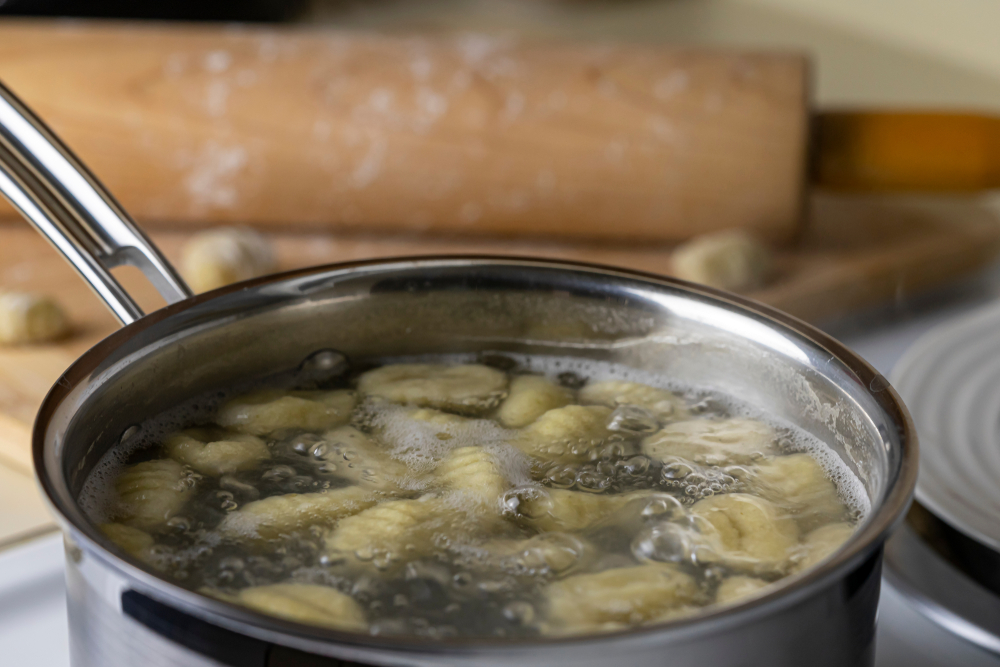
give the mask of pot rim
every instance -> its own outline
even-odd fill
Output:
[[[729,292],[654,273],[592,263],[516,256],[454,254],[401,256],[327,264],[283,272],[228,285],[161,308],[112,333],[83,354],[60,376],[41,404],[32,432],[32,453],[37,481],[64,531],[72,532],[73,540],[81,540],[107,564],[140,584],[143,591],[163,602],[175,604],[201,618],[240,631],[356,648],[422,652],[483,650],[512,651],[619,641],[665,634],[688,635],[717,630],[790,605],[820,589],[882,547],[890,532],[902,521],[913,496],[917,471],[917,442],[915,426],[899,395],[881,374],[854,352],[812,325],[772,307]],[[886,471],[887,484],[862,526],[834,556],[819,565],[784,579],[773,591],[731,606],[714,608],[660,624],[585,636],[521,638],[514,642],[500,638],[480,637],[432,639],[410,636],[392,637],[340,631],[287,621],[197,593],[170,582],[118,555],[118,550],[85,515],[63,483],[57,483],[61,473],[47,469],[45,461],[45,436],[48,423],[60,403],[117,349],[143,331],[183,311],[243,290],[315,274],[404,265],[446,266],[456,262],[474,265],[521,265],[619,276],[685,291],[761,319],[770,326],[788,330],[829,353],[849,371],[874,401],[884,410],[899,430],[900,449],[897,466]]]

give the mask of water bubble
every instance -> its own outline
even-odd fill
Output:
[[[141,429],[141,425],[132,425],[124,430],[120,437],[119,443],[123,445],[125,444],[139,433]]]
[[[545,478],[553,487],[560,488],[571,488],[576,482],[576,471],[574,467],[568,466],[556,465],[549,469],[545,474]]]
[[[321,460],[325,458],[329,450],[329,446],[324,442],[319,442],[313,446],[310,453],[316,459]]]
[[[371,560],[372,564],[379,570],[386,570],[390,568],[397,559],[394,553],[387,551],[376,552],[375,556]]]
[[[344,374],[348,370],[350,365],[346,356],[340,352],[330,349],[323,349],[313,353],[304,360],[300,366],[299,371],[300,378],[317,382],[325,381]]]
[[[530,603],[523,601],[514,601],[505,605],[502,612],[505,618],[514,623],[525,626],[530,625],[534,620],[536,615],[534,607]]]
[[[219,561],[219,568],[222,570],[226,570],[234,572],[240,572],[244,570],[245,566],[243,559],[235,556],[230,556]]]
[[[488,580],[479,582],[477,586],[478,589],[485,593],[491,594],[495,594],[510,591],[513,587],[513,582],[504,578],[503,580]]]
[[[644,518],[665,518],[670,519],[683,517],[685,513],[684,507],[677,499],[672,496],[663,493],[657,494],[646,502],[640,513]]]
[[[275,482],[290,478],[296,475],[295,471],[291,466],[285,465],[278,465],[266,470],[261,476],[262,481]]]
[[[650,459],[643,456],[636,456],[631,458],[619,461],[616,466],[627,475],[633,477],[640,477],[646,474],[650,465]]]
[[[453,582],[455,587],[462,588],[467,587],[473,580],[471,574],[464,572],[459,572],[453,576]]]
[[[359,601],[366,602],[378,596],[379,589],[377,582],[373,579],[366,576],[362,576],[355,580],[350,590],[351,596]]]
[[[542,534],[530,539],[520,557],[520,562],[526,570],[532,573],[546,572],[561,573],[573,567],[581,558],[585,550],[583,542],[573,536],[562,533],[553,532]]]
[[[483,353],[479,355],[479,363],[492,367],[505,372],[510,372],[517,368],[519,364],[516,360],[508,356],[496,353]]]
[[[191,521],[189,518],[182,516],[174,516],[167,520],[166,525],[171,529],[179,533],[187,533],[191,528]]]
[[[707,545],[703,536],[691,529],[673,522],[662,522],[651,527],[637,536],[632,543],[632,553],[641,560],[662,562],[698,564],[698,553],[715,553]]]
[[[674,461],[665,464],[662,469],[661,476],[666,480],[683,480],[694,471],[692,466],[686,463],[679,461]]]
[[[319,435],[306,433],[296,436],[290,440],[289,444],[293,451],[304,456],[308,455],[313,447],[319,442],[323,440]]]
[[[639,434],[651,433],[659,429],[659,422],[653,414],[644,408],[632,405],[623,405],[616,408],[610,416],[607,427],[610,431],[620,431]]]
[[[552,507],[552,501],[550,496],[544,488],[526,485],[509,490],[503,497],[502,502],[505,513],[530,519],[539,518],[549,513]]]
[[[587,378],[583,377],[576,373],[568,371],[557,374],[557,380],[560,385],[570,389],[576,390],[582,388],[587,382]]]
[[[407,634],[409,630],[409,626],[404,619],[394,618],[383,618],[372,622],[369,628],[369,633],[376,636],[381,635],[398,635]]]
[[[599,473],[595,470],[584,469],[580,471],[576,478],[576,484],[579,489],[590,492],[600,492],[605,490],[611,485],[611,479]]]
[[[260,494],[259,490],[253,486],[242,482],[234,476],[229,474],[221,476],[219,483],[220,487],[235,494],[240,494],[241,496],[250,500],[255,500],[259,498]]]

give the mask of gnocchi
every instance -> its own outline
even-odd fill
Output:
[[[151,551],[155,541],[152,535],[140,529],[118,523],[108,523],[100,526],[101,532],[126,553],[140,561],[148,561],[151,556]]]
[[[167,455],[203,474],[216,476],[255,468],[271,456],[267,446],[260,438],[246,434],[221,434],[208,429],[189,429],[167,437],[164,443],[164,448]]]
[[[756,470],[757,492],[763,497],[779,505],[796,510],[803,528],[807,530],[827,522],[843,518],[845,508],[840,498],[836,487],[821,466],[808,454],[799,453],[773,458],[759,463]]]
[[[516,514],[541,531],[576,531],[584,529],[602,520],[632,501],[649,498],[655,494],[650,491],[639,491],[623,494],[594,494],[586,492],[561,489],[526,489],[519,492],[512,498],[508,499],[508,504],[513,504]]]
[[[689,413],[682,398],[670,391],[639,383],[617,380],[608,380],[585,385],[579,392],[580,401],[585,404],[597,404],[612,407],[623,405],[632,405],[646,410],[659,419],[669,421],[686,418]]]
[[[720,548],[720,555],[729,563],[736,566],[745,565],[754,569],[773,569],[782,567],[791,552],[798,542],[799,532],[794,521],[782,515],[778,508],[766,500],[749,494],[732,493],[707,497],[695,503],[690,510],[692,514],[705,520],[715,529]]]
[[[576,566],[583,558],[587,551],[584,541],[568,533],[550,532],[540,534],[528,539],[516,540],[501,540],[497,539],[489,541],[480,548],[491,557],[511,561],[518,567],[523,568],[530,572],[540,572],[558,574],[564,573]]]
[[[694,579],[675,566],[660,564],[651,564],[630,567],[611,569],[596,573],[575,575],[549,585],[545,592],[548,610],[546,634],[577,633],[588,630],[606,631],[656,620],[661,615],[675,607],[694,602],[698,596],[698,587]]]
[[[220,533],[230,538],[273,539],[313,525],[331,525],[344,518],[363,511],[376,504],[377,497],[367,489],[351,486],[317,493],[277,495],[251,502],[226,516],[219,526]]]
[[[132,527],[146,530],[158,527],[180,512],[193,494],[195,480],[181,464],[171,459],[160,459],[138,463],[129,467],[118,477],[115,486],[118,497],[116,517],[120,522]]]
[[[69,330],[68,319],[60,305],[53,299],[42,295],[17,292],[0,292],[0,344],[26,344],[47,342],[62,338]]]
[[[828,524],[812,531],[803,540],[804,551],[803,556],[796,564],[796,570],[806,569],[826,559],[839,549],[850,538],[854,531],[854,527],[844,522]]]
[[[151,446],[132,455],[111,488],[92,495],[95,524],[137,564],[189,589],[285,619],[336,629],[394,635],[491,636],[501,627],[509,638],[587,634],[662,623],[766,593],[785,577],[821,562],[848,540],[862,511],[842,503],[837,486],[847,468],[831,473],[808,454],[786,452],[815,441],[749,416],[732,399],[702,400],[689,409],[685,394],[627,380],[605,368],[601,381],[587,381],[578,364],[543,357],[539,360],[482,356],[512,372],[478,364],[400,363],[355,372],[347,365],[336,378],[338,389],[258,389],[228,400],[213,413],[190,411],[190,405],[213,406],[212,393],[151,423],[133,443]],[[176,429],[150,443],[164,423]],[[561,371],[558,376],[536,374],[544,368]]]
[[[705,465],[717,466],[752,463],[774,453],[776,436],[773,428],[756,420],[733,418],[719,420],[697,419],[676,422],[669,424],[656,433],[642,440],[642,452],[651,458],[664,461],[677,457]]]
[[[761,590],[766,588],[772,584],[760,578],[745,576],[731,576],[724,580],[718,587],[715,600],[716,604],[732,604],[750,597],[756,596]]]
[[[491,454],[482,448],[472,446],[452,450],[437,469],[438,478],[445,488],[461,492],[463,496],[472,500],[479,505],[499,507],[500,496],[511,486],[508,481],[498,468],[497,463]]]
[[[241,590],[236,597],[237,602],[251,609],[292,621],[332,628],[337,630],[358,631],[365,630],[367,626],[364,612],[360,605],[350,596],[330,587],[308,584],[287,583],[252,587]]]
[[[497,419],[505,428],[520,428],[530,424],[547,411],[565,406],[572,401],[572,392],[541,376],[524,375],[513,378],[510,383],[508,396],[497,410]]]
[[[403,463],[394,459],[368,435],[351,426],[342,426],[324,433],[324,439],[328,447],[322,458],[336,466],[335,473],[341,478],[368,488],[388,492],[396,491],[405,484],[410,474],[408,467]]]
[[[678,247],[672,255],[673,273],[679,278],[721,289],[735,291],[748,290],[763,286],[768,279],[773,262],[771,250],[754,236],[744,230],[728,230],[698,237]]]
[[[596,458],[600,444],[612,434],[606,426],[612,410],[604,406],[590,406],[570,405],[547,411],[520,432],[512,442],[525,453],[532,457],[546,461],[582,462]]]
[[[382,398],[399,404],[433,408],[473,414],[495,407],[506,395],[507,377],[502,371],[478,364],[455,365],[433,364],[395,364],[381,367],[363,374],[358,381],[358,389],[362,394]]]
[[[346,424],[349,420],[356,403],[356,395],[349,390],[283,392],[272,390],[262,390],[233,399],[223,406],[216,415],[216,422],[220,425],[234,430],[259,436],[271,434],[286,429],[323,430]]]
[[[361,561],[376,561],[383,565],[397,562],[405,556],[409,558],[425,555],[434,549],[432,541],[436,529],[449,522],[453,513],[437,496],[427,496],[417,499],[407,499],[387,501],[341,521],[325,540],[328,553],[356,556]]]
[[[252,229],[243,227],[227,227],[203,231],[195,235],[182,247],[181,268],[185,278],[195,292],[203,292],[237,282],[272,273],[278,268],[273,250],[265,238]]]

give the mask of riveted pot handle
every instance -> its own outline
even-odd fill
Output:
[[[114,198],[88,169],[42,121],[0,82],[0,191],[25,218],[52,243],[76,269],[124,325],[143,317],[143,311],[112,275],[110,268],[130,264],[140,269],[169,304],[191,296],[190,290],[174,269]]]

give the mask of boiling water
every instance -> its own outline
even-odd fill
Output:
[[[371,460],[329,436],[329,429],[283,428],[263,436],[270,457],[251,468],[213,476],[186,467],[178,485],[189,495],[182,508],[154,525],[141,525],[153,542],[130,552],[168,581],[241,604],[240,591],[290,581],[332,588],[350,597],[371,634],[450,636],[524,636],[602,631],[666,620],[723,602],[722,584],[733,577],[751,578],[757,587],[780,580],[827,554],[810,551],[809,536],[826,525],[858,524],[868,510],[865,490],[834,452],[812,436],[756,413],[730,396],[665,384],[664,379],[610,364],[564,358],[482,355],[477,359],[436,357],[433,363],[479,363],[501,370],[510,377],[538,373],[564,389],[575,405],[581,389],[612,378],[671,390],[679,398],[681,421],[741,418],[766,423],[773,435],[769,453],[741,461],[716,463],[643,454],[643,441],[678,419],[627,403],[611,405],[599,438],[564,444],[568,451],[586,450],[583,456],[536,457],[517,444],[525,428],[506,428],[495,419],[504,391],[415,419],[413,406],[360,394],[348,423],[376,443],[397,469],[390,486],[385,471],[371,469]],[[423,520],[426,545],[371,546],[346,553],[331,549],[327,540],[340,524],[317,516],[262,539],[250,526],[243,534],[219,530],[222,523],[256,500],[288,494],[328,493],[363,483],[382,502],[431,496],[441,500],[442,516]],[[771,502],[797,536],[780,559],[765,562],[742,553],[727,556],[713,525],[695,516],[697,503],[713,496],[759,493],[758,463],[805,451],[837,486],[837,508],[818,513],[810,504],[771,495]],[[115,480],[137,463],[168,457],[162,441],[178,429],[212,424],[217,408],[238,391],[203,396],[143,425],[109,453],[88,479],[80,501],[96,524],[130,523],[129,513],[115,493]],[[553,582],[643,564],[665,564],[684,577],[686,596],[676,603],[624,600],[629,613],[616,615],[614,602],[593,602],[594,591],[567,587],[595,617],[570,621],[554,618]],[[451,452],[466,446],[482,447],[506,491],[482,505],[470,501],[469,491],[444,490],[434,473]],[[635,499],[571,528],[545,529],[540,522],[556,495],[565,491],[603,497],[636,494]],[[354,389],[364,369],[351,369],[329,352],[291,374],[273,379],[268,385],[303,389]]]

